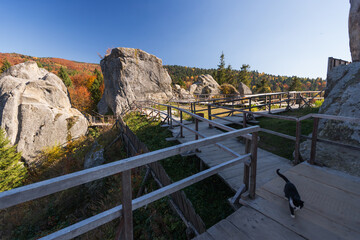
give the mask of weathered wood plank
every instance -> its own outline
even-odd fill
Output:
[[[305,207],[319,215],[327,218],[331,220],[354,230],[359,229],[360,223],[360,219],[359,196],[351,193],[348,193],[340,189],[324,184],[320,183],[309,178],[307,178],[292,171],[286,171],[285,176],[296,185],[303,201],[305,201]],[[284,195],[282,191],[285,182],[281,178],[276,178],[262,187],[264,189],[281,197]]]
[[[247,203],[254,208],[288,228],[297,233],[309,239],[352,239],[359,234],[353,230],[337,223],[331,220],[326,217],[322,216],[308,208],[306,202],[304,208],[295,213],[296,217],[295,219],[291,218],[288,206],[288,201],[283,198],[264,189],[258,189],[257,193],[260,197],[253,201]]]
[[[248,239],[255,239],[253,240],[262,239],[286,240],[293,239],[291,240],[304,239],[302,237],[279,224],[273,220],[258,212],[250,208],[246,207],[242,207],[226,219],[239,229],[248,236]]]
[[[213,239],[218,240],[225,240],[223,239],[229,240],[248,239],[249,239],[249,235],[245,233],[244,233],[236,227],[230,222],[228,220],[224,219],[216,224],[210,228],[206,231],[210,234]]]
[[[298,165],[295,167],[290,169],[289,171],[295,172],[308,178],[312,179],[317,182],[331,186],[356,195],[360,197],[360,178],[352,176],[330,169],[325,168],[323,167],[311,166],[307,164],[303,163]]]
[[[202,234],[192,239],[195,240],[214,240],[213,237],[208,233],[206,232]]]
[[[133,225],[132,204],[132,196],[131,175],[131,170],[127,170],[127,171],[122,172],[122,203],[123,209],[122,213],[124,221],[124,238],[127,240],[132,240],[133,238]]]

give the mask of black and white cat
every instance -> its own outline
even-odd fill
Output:
[[[292,219],[293,218],[295,218],[295,213],[293,212],[300,209],[304,206],[304,202],[301,199],[299,194],[294,184],[289,181],[286,177],[279,172],[280,169],[276,169],[278,170],[276,171],[279,176],[284,179],[286,183],[284,189],[285,196],[288,200]]]

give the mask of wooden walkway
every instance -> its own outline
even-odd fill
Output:
[[[291,162],[287,159],[283,158],[259,148],[258,149],[257,178],[257,186],[261,186],[273,178],[273,169],[279,168],[285,171],[291,168]],[[210,145],[205,147],[199,148],[200,152],[196,152],[196,154],[209,168],[219,164],[230,160],[234,158],[230,153],[220,149],[214,145]],[[226,184],[236,192],[239,189],[243,182],[243,164],[239,164],[229,169],[223,171],[218,174],[224,180]],[[229,139],[220,143],[234,151],[241,154],[245,154],[245,145],[235,138]],[[223,133],[222,131],[216,128],[209,128],[208,123],[199,122],[199,131],[207,137]],[[184,128],[183,132],[184,138],[177,138],[175,139],[182,143],[192,141],[195,139],[194,135],[195,134]],[[171,130],[174,136],[177,136],[179,132],[179,127],[175,127]],[[240,122],[242,121],[242,117],[228,117]],[[230,123],[218,118],[218,123],[226,124]],[[194,123],[188,122],[189,127],[194,128]]]
[[[273,171],[273,179],[256,190],[257,195],[255,200],[241,200],[244,206],[228,217],[216,224],[201,235],[196,238],[196,240],[209,239],[308,239],[360,239],[360,178],[351,176],[332,170],[302,163],[286,171],[285,175],[296,185],[304,203],[304,207],[295,213],[296,218],[291,218],[288,206],[288,201],[284,199],[283,191],[284,181],[276,175],[274,168]]]

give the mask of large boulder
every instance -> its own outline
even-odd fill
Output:
[[[177,84],[175,84],[173,89],[173,93],[174,97],[178,100],[190,101],[194,101],[195,99],[193,95],[187,90],[186,90],[179,85]]]
[[[12,144],[17,144],[17,150],[22,152],[22,155],[25,161],[30,164],[35,158],[38,153],[46,147],[66,143],[68,139],[79,137],[87,132],[88,123],[86,119],[78,110],[71,108],[71,104],[68,95],[67,89],[60,78],[44,69],[38,67],[36,62],[26,62],[13,66],[0,76],[0,124],[5,130]]]
[[[103,114],[107,112],[107,106],[111,109],[115,115],[119,115],[132,104],[135,100],[153,100],[158,102],[167,101],[172,98],[171,78],[164,67],[162,65],[162,60],[155,56],[138,49],[126,48],[113,48],[110,55],[107,55],[102,59],[100,63],[104,78],[105,89],[100,105],[98,105],[99,112]]]
[[[327,86],[325,92],[325,98],[324,102],[319,110],[319,113],[340,116],[360,118],[360,99],[359,95],[360,89],[360,62],[356,62],[348,65],[341,65],[334,68],[328,73],[327,80]],[[359,152],[342,147],[321,143],[317,143],[317,149],[316,158],[318,161],[345,171],[352,173],[358,172],[360,175],[360,169]],[[319,120],[318,136],[321,138],[356,146],[360,147],[360,125],[347,121]],[[310,155],[310,141],[305,141],[301,146],[302,157],[308,159]]]
[[[351,8],[350,6],[349,19],[349,25],[348,23],[349,31],[350,49],[353,62],[360,61],[360,0],[350,0]]]
[[[190,94],[198,94],[196,95],[203,94],[211,94],[211,95],[220,93],[220,85],[215,81],[211,75],[207,74],[205,75],[201,75],[198,77],[196,82],[195,82],[191,85],[189,90]]]
[[[240,82],[239,85],[238,90],[240,95],[243,96],[247,95],[251,95],[252,93],[251,89],[246,85],[244,83]]]

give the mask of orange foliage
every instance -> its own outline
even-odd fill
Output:
[[[88,79],[92,76],[86,73],[80,73],[73,76],[70,76],[71,79],[74,86],[79,87],[79,86],[83,86],[87,85],[87,83]]]
[[[91,109],[92,103],[90,92],[88,90],[85,86],[77,86],[79,87],[69,88],[70,99],[71,98],[72,107],[74,107],[77,109],[82,112],[86,112],[86,111]]]
[[[96,75],[92,75],[94,76],[90,76],[87,81],[86,86],[89,90],[90,88],[91,87],[93,83],[96,78]]]

